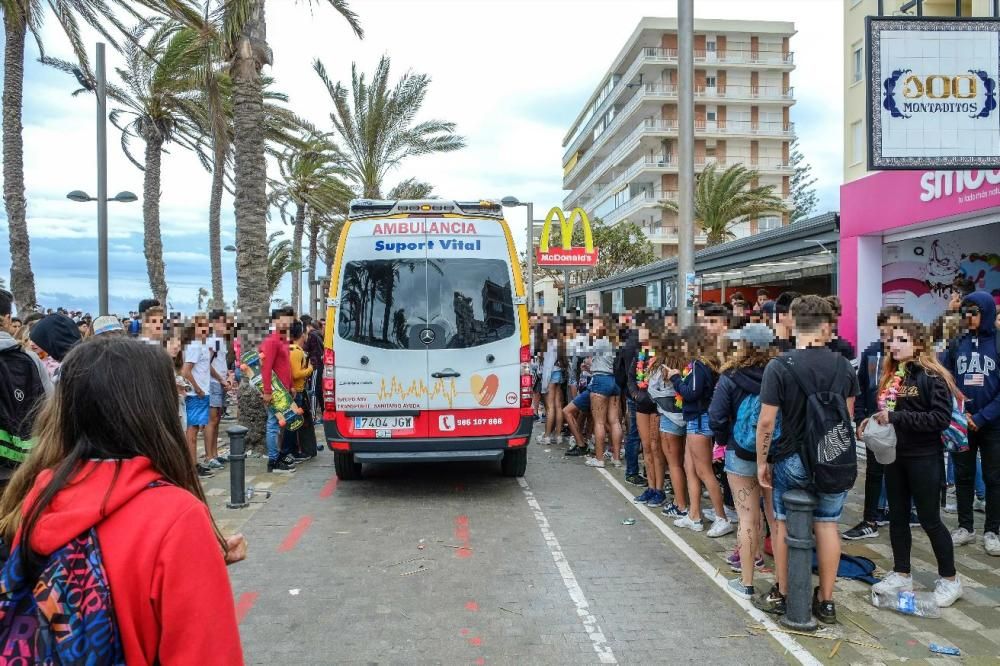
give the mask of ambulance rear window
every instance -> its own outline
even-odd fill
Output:
[[[352,261],[346,264],[342,280],[338,326],[339,338],[374,347],[417,350],[470,348],[508,338],[515,333],[515,312],[509,266],[504,261],[495,259],[451,258],[385,260]],[[432,336],[420,335],[429,329],[433,332]]]

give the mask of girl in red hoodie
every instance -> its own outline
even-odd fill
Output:
[[[226,569],[227,544],[214,524],[189,456],[177,414],[175,380],[170,358],[161,348],[126,338],[104,337],[76,346],[63,362],[60,385],[36,421],[36,448],[8,486],[2,509],[8,510],[24,497],[13,546],[20,547],[28,570],[40,571],[50,555],[77,537],[95,527],[125,659],[127,664],[243,664],[232,593]]]

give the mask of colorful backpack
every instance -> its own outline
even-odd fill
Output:
[[[963,452],[969,450],[969,444],[967,428],[967,422],[965,416],[964,401],[952,396],[952,411],[949,425],[942,433],[942,440],[946,450],[950,453]]]
[[[109,585],[95,528],[91,528],[49,556],[38,577],[30,580],[26,576],[22,543],[15,547],[0,573],[0,663],[20,663],[24,664],[98,666],[125,664],[124,652],[113,608]]]

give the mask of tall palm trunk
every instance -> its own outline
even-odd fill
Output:
[[[225,157],[217,155],[213,167],[213,175],[209,214],[209,234],[212,294],[211,309],[224,309],[225,305],[223,290],[223,285],[221,255],[221,205],[224,186],[225,166]]]
[[[11,289],[19,312],[35,307],[37,299],[30,259],[30,245],[26,221],[26,203],[24,191],[23,147],[22,132],[22,111],[26,20],[12,12],[4,12],[5,52],[3,94],[3,193],[7,217],[11,263]]]
[[[267,310],[270,299],[267,282],[266,171],[264,136],[265,117],[260,74],[262,66],[270,61],[270,52],[267,46],[264,5],[263,0],[256,0],[250,10],[250,16],[236,45],[232,67],[233,85],[234,144],[235,166],[235,206],[237,261],[237,298],[249,327],[251,342],[259,341],[266,330]]]
[[[270,51],[266,43],[264,0],[256,0],[249,9],[248,20],[235,46],[231,59],[234,141],[235,216],[237,259],[237,302],[246,339],[243,349],[252,349],[264,336],[267,330],[267,311],[270,301],[267,276],[268,242],[266,227],[266,165],[264,149],[264,135],[265,117],[260,74],[263,65],[270,62]],[[239,393],[238,408],[242,424],[249,429],[246,438],[248,446],[259,447],[264,444],[267,414],[260,397],[245,383]],[[230,13],[238,3],[227,3],[225,12]]]
[[[299,202],[297,204],[293,230],[292,249],[292,263],[297,267],[292,270],[292,287],[291,302],[292,306],[298,310],[300,301],[302,270],[301,272],[302,259],[301,246],[304,228],[304,224],[306,211],[306,203]],[[303,313],[297,312],[298,316]]]
[[[318,285],[320,278],[317,274],[318,244],[318,236],[320,232],[319,221],[315,215],[310,215],[308,236],[309,246],[308,244],[307,265],[309,278],[310,282],[314,282]],[[308,308],[311,316],[316,317],[318,314],[314,298],[316,295],[314,290],[311,287],[309,291],[310,296],[310,300]]]
[[[144,138],[146,142],[144,167],[143,204],[144,250],[150,287],[154,297],[165,307],[167,307],[167,289],[164,272],[163,253],[160,225],[161,165],[163,139],[157,131],[149,131]]]

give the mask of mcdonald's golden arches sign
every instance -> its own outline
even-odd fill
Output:
[[[592,230],[589,220],[584,210],[578,207],[573,209],[568,218],[559,207],[553,207],[547,215],[542,229],[536,256],[538,266],[559,267],[594,267],[598,261],[598,250],[594,247]],[[584,235],[584,247],[573,247],[572,242],[573,231],[578,217],[581,223]],[[561,244],[557,247],[550,247],[549,241],[553,219],[558,219]]]

